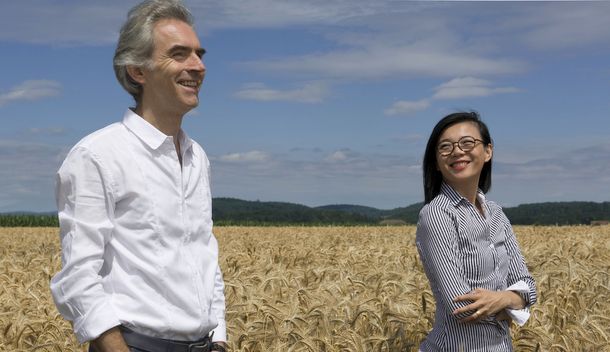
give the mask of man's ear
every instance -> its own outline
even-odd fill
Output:
[[[141,85],[145,83],[145,76],[142,67],[129,65],[126,69],[128,74],[132,80],[140,84]]]

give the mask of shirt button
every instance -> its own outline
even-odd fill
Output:
[[[489,248],[493,249],[494,248],[494,244],[492,242],[489,246]]]

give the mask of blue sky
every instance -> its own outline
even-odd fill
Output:
[[[184,129],[203,146],[211,159],[213,196],[266,201],[287,201],[313,206],[348,202],[387,209],[422,201],[421,158],[428,135],[436,122],[446,114],[463,109],[479,111],[490,128],[495,145],[493,184],[489,197],[505,206],[546,201],[609,201],[610,193],[610,2],[432,2],[337,0],[264,0],[186,1],[196,19],[196,29],[207,52],[205,61],[208,71],[202,90],[200,106],[185,119]],[[111,61],[119,28],[134,1],[20,0],[0,4],[0,49],[3,57],[0,72],[0,211],[54,211],[54,174],[72,145],[90,132],[121,119],[124,110],[133,103],[114,78]]]

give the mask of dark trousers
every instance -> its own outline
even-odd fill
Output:
[[[147,351],[133,347],[129,347],[130,352],[149,352]],[[90,346],[88,351],[91,352],[98,352],[94,350],[92,346]]]
[[[131,352],[165,352],[169,351],[174,352],[209,352],[211,348],[211,335],[204,338],[198,341],[175,341],[152,337],[137,333],[125,327],[121,326],[120,327],[123,337]],[[90,344],[89,352],[97,352]]]

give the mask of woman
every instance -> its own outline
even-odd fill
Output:
[[[500,206],[485,199],[485,193],[490,189],[493,148],[488,129],[476,112],[461,112],[448,115],[437,123],[429,138],[424,157],[423,166],[425,205],[420,212],[416,237],[417,247],[436,301],[436,311],[433,329],[420,346],[420,351],[512,351],[509,327],[512,318],[522,325],[529,315],[527,310],[537,299],[535,283],[526,266],[510,224]]]

